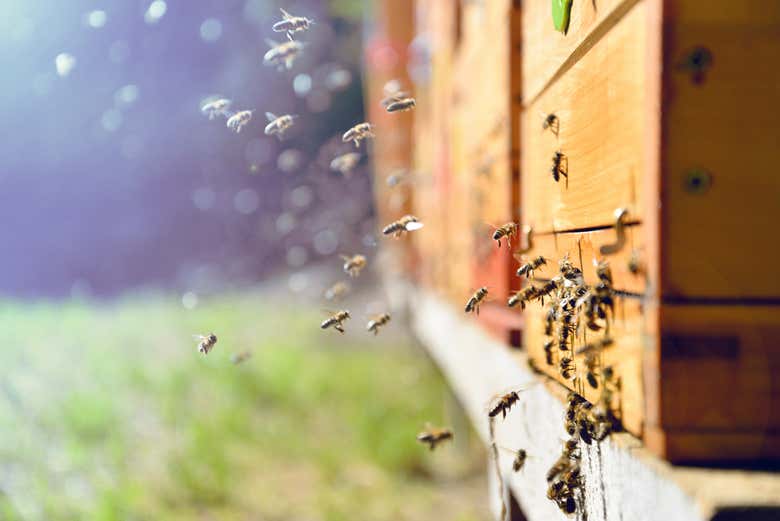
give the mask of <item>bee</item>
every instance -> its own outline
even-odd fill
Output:
[[[198,350],[205,355],[209,353],[213,348],[217,342],[217,337],[212,333],[205,335],[193,335],[194,338],[199,341]]]
[[[354,126],[344,133],[341,140],[346,143],[352,141],[356,147],[360,147],[360,141],[369,138],[374,138],[373,127],[369,122],[363,122]]]
[[[294,121],[299,116],[295,115],[286,115],[278,116],[269,112],[265,112],[266,117],[269,122],[266,126],[264,130],[265,135],[276,135],[281,140],[283,137],[285,132],[292,126]]]
[[[502,414],[502,418],[505,418],[507,413],[511,408],[519,399],[519,395],[517,391],[511,391],[497,398],[489,408],[488,416],[492,418],[496,417],[500,413]]]
[[[607,287],[611,287],[613,283],[612,274],[609,265],[608,261],[604,260],[598,262],[594,260],[594,264],[596,268],[596,274],[599,280]]]
[[[429,450],[433,451],[439,443],[447,440],[451,440],[455,437],[453,433],[450,429],[444,428],[435,428],[427,426],[425,430],[418,434],[417,439],[420,443],[428,444]]]
[[[249,351],[242,351],[244,352],[236,353],[232,354],[230,360],[234,365],[238,365],[248,360],[253,354]]]
[[[563,456],[570,460],[578,460],[582,457],[579,449],[579,445],[576,438],[570,438],[564,442],[564,446],[562,452],[562,456]]]
[[[559,368],[561,376],[566,380],[570,380],[574,378],[576,373],[576,368],[573,360],[569,357],[562,357],[559,363]]]
[[[512,295],[508,299],[507,303],[509,307],[513,307],[520,303],[521,309],[525,309],[526,302],[534,298],[536,294],[537,288],[533,286],[529,286],[525,288],[516,292]]]
[[[544,297],[547,296],[557,289],[562,282],[562,277],[557,276],[552,279],[541,286],[537,288],[537,291],[535,297],[538,300],[544,305]]]
[[[387,324],[391,319],[390,315],[387,313],[382,313],[371,318],[368,322],[366,327],[367,331],[372,332],[375,336],[379,333],[379,328]]]
[[[513,450],[509,449],[505,447],[497,446],[505,451],[514,455],[512,467],[514,472],[519,472],[524,466],[528,457],[527,451],[523,449]]]
[[[278,70],[289,70],[292,66],[295,60],[300,54],[305,46],[302,42],[294,41],[290,41],[282,43],[278,43],[266,38],[266,42],[271,48],[264,54],[263,63],[266,65],[276,66]]]
[[[303,17],[293,16],[280,7],[283,19],[273,24],[272,29],[275,32],[285,32],[289,40],[293,41],[293,35],[294,33],[307,30],[310,26],[314,24],[313,20]]]
[[[201,108],[202,112],[209,117],[209,120],[213,120],[216,116],[222,116],[229,117],[230,114],[229,109],[232,104],[232,100],[221,98],[205,103]]]
[[[326,329],[332,327],[336,330],[343,334],[345,331],[343,327],[343,322],[351,318],[350,314],[348,310],[342,310],[335,313],[321,323],[321,329]]]
[[[538,256],[530,261],[520,266],[520,267],[517,271],[517,276],[519,277],[526,276],[526,278],[532,278],[534,271],[542,266],[547,264],[547,259],[542,256]]]
[[[559,118],[553,113],[545,115],[543,114],[544,118],[542,125],[542,131],[549,129],[557,138],[559,130]]]
[[[554,331],[554,326],[558,316],[554,303],[551,304],[545,315],[544,322],[545,326],[544,332],[545,336],[552,336]]]
[[[487,287],[481,287],[469,298],[465,306],[465,313],[475,312],[479,316],[479,309],[480,305],[488,295],[488,291]]]
[[[360,254],[357,254],[350,257],[348,256],[340,255],[344,262],[343,267],[344,272],[353,277],[357,277],[360,273],[363,268],[367,265],[367,260],[365,256]]]
[[[416,105],[416,100],[412,97],[402,97],[404,98],[397,99],[387,104],[385,108],[389,113],[412,110]]]
[[[547,339],[544,344],[543,347],[545,355],[546,365],[554,365],[553,354],[553,349],[556,343],[551,339]]]
[[[339,281],[333,285],[324,292],[324,296],[326,300],[332,301],[340,299],[350,291],[350,285],[343,281]]]
[[[245,111],[240,111],[234,114],[227,119],[226,125],[229,129],[233,130],[237,133],[239,133],[243,127],[247,125],[252,119],[253,111],[249,110],[243,110]]]
[[[403,91],[399,80],[395,79],[389,81],[384,85],[383,90],[385,97],[380,102],[383,107],[389,110],[389,106],[392,104],[407,98],[412,99],[409,92]]]
[[[586,354],[584,362],[586,369],[586,380],[590,386],[594,389],[598,388],[598,374],[599,361],[597,353],[591,351]]]
[[[418,230],[424,226],[414,215],[406,215],[395,221],[389,224],[383,228],[382,233],[385,235],[393,235],[396,237],[400,237],[405,232]]]
[[[561,151],[557,151],[553,154],[551,172],[554,180],[557,182],[559,181],[561,175],[565,176],[568,181],[568,160],[566,156]]]
[[[340,172],[343,176],[348,177],[351,172],[360,161],[361,157],[360,153],[350,152],[338,156],[333,159],[330,164],[330,170]]]
[[[518,228],[518,224],[513,222],[509,222],[497,228],[494,232],[492,236],[493,240],[497,241],[499,249],[501,246],[501,239],[506,238],[507,243],[508,247],[512,247],[510,241],[512,236],[516,235]]]
[[[627,264],[627,267],[630,273],[634,275],[638,275],[642,272],[642,267],[640,255],[638,250],[634,249],[632,252]]]

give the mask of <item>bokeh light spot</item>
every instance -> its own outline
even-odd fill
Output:
[[[144,16],[146,23],[150,24],[154,24],[158,22],[165,14],[167,10],[167,3],[163,0],[154,0],[149,6]]]
[[[106,24],[107,20],[107,13],[103,10],[93,10],[85,15],[85,20],[87,25],[93,28],[102,28]]]
[[[312,85],[312,80],[310,75],[304,73],[296,75],[293,81],[293,89],[298,97],[304,97],[310,92]]]
[[[247,215],[254,213],[258,209],[260,201],[259,197],[256,191],[252,189],[245,189],[236,193],[234,197],[234,208],[240,213]]]
[[[182,295],[182,304],[185,309],[193,309],[197,306],[198,302],[198,297],[196,293],[192,292],[187,292]]]
[[[58,76],[64,77],[68,76],[76,65],[76,58],[72,55],[68,53],[61,53],[56,56],[55,61],[55,65]]]
[[[329,255],[334,253],[338,247],[339,243],[337,234],[331,229],[324,229],[316,234],[313,239],[313,246],[316,252],[321,255]]]
[[[101,125],[106,131],[113,132],[119,129],[123,121],[123,117],[121,112],[118,109],[112,108],[107,110],[102,114],[101,119]]]
[[[203,187],[195,190],[192,195],[192,201],[196,208],[203,211],[211,209],[214,205],[216,200],[216,192],[212,189],[207,187]]]
[[[222,24],[219,20],[212,18],[208,18],[200,25],[200,38],[207,42],[214,42],[220,39],[222,32]]]

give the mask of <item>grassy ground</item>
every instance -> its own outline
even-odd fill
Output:
[[[484,453],[466,429],[456,432],[456,443],[431,454],[413,439],[425,421],[446,422],[447,394],[442,380],[422,354],[399,333],[370,337],[359,319],[353,319],[345,337],[318,329],[319,313],[282,306],[259,293],[213,298],[188,311],[175,298],[139,297],[101,305],[78,303],[0,305],[0,329],[6,337],[0,353],[0,519],[58,519],[349,520],[482,520],[488,517],[483,479]],[[198,353],[191,334],[213,330],[220,337],[216,349],[206,357]],[[238,367],[229,363],[230,354],[249,349],[254,357]]]

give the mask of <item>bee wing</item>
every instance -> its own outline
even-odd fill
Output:
[[[282,12],[283,19],[288,20],[293,18],[294,17],[287,12],[287,11],[282,8],[280,8],[281,14]]]
[[[418,230],[424,227],[424,223],[418,222],[411,222],[405,225],[405,229],[408,231],[413,231]]]
[[[271,122],[279,118],[274,114],[270,112],[265,112],[265,115],[268,121]]]
[[[278,47],[280,44],[277,42],[269,38],[265,38],[264,40],[267,45],[272,48]]]
[[[200,342],[201,341],[205,340],[207,338],[203,335],[199,334],[193,334],[192,337],[195,340]]]
[[[352,258],[352,257],[347,255],[341,254],[339,256],[342,260],[346,262],[351,260]]]

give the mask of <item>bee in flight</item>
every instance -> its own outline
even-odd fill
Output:
[[[368,322],[366,327],[367,331],[372,332],[375,336],[379,333],[379,328],[387,324],[391,319],[390,315],[387,313],[382,313],[371,318]]]
[[[350,285],[342,281],[338,281],[324,292],[324,296],[326,300],[333,301],[338,300],[347,294],[351,290]]]
[[[226,125],[229,129],[233,130],[237,133],[239,133],[243,127],[247,125],[252,119],[253,111],[249,110],[243,110],[245,111],[240,111],[234,114],[227,119]]]
[[[304,44],[297,41],[290,41],[282,43],[275,42],[267,38],[266,42],[271,48],[264,54],[263,61],[264,65],[276,66],[278,70],[289,70],[292,66],[295,60],[303,50]]]
[[[479,316],[479,308],[482,302],[484,301],[488,294],[488,290],[487,287],[482,287],[473,293],[473,294],[468,300],[464,308],[466,313],[474,312]]]
[[[556,151],[553,156],[552,161],[551,173],[552,173],[553,178],[557,183],[560,179],[561,174],[568,179],[568,158],[560,151]]]
[[[277,22],[271,27],[274,32],[285,32],[289,40],[293,41],[293,34],[299,32],[307,30],[310,26],[314,24],[314,21],[305,17],[293,16],[283,9],[280,8],[283,19]]]
[[[405,97],[394,100],[387,104],[385,108],[389,113],[405,111],[412,110],[416,106],[416,102],[414,98],[410,97]]]
[[[417,230],[422,228],[423,224],[413,215],[406,215],[395,221],[389,224],[383,228],[382,233],[385,235],[393,235],[396,237],[400,237],[403,233]]]
[[[248,360],[253,354],[249,351],[244,351],[232,354],[230,360],[234,365],[238,365]]]
[[[516,402],[519,401],[519,396],[518,392],[513,390],[495,398],[490,402],[488,415],[490,418],[494,418],[500,413],[502,414],[502,418],[505,418],[507,413]]]
[[[352,141],[356,147],[359,147],[362,140],[375,137],[373,130],[373,126],[367,122],[363,122],[354,126],[344,133],[341,140],[346,143]]]
[[[506,239],[508,247],[512,247],[510,241],[512,236],[516,235],[518,228],[518,224],[513,222],[509,222],[499,227],[497,227],[492,236],[493,240],[497,241],[499,249],[501,246],[501,239],[504,238]]]
[[[446,440],[452,440],[454,436],[453,432],[447,428],[436,428],[426,425],[426,429],[422,432],[418,434],[417,439],[420,443],[428,444],[429,450],[433,451],[438,444]]]
[[[285,132],[292,126],[294,121],[299,116],[293,115],[286,115],[278,116],[269,112],[265,112],[266,117],[269,122],[266,126],[264,130],[265,135],[276,135],[281,140],[283,137]]]
[[[518,277],[526,276],[526,278],[532,278],[534,271],[547,263],[547,259],[542,256],[538,256],[530,261],[525,263],[518,269],[516,273]]]
[[[559,119],[555,113],[551,113],[549,114],[542,114],[543,118],[542,129],[545,130],[549,129],[557,138],[559,130]]]
[[[521,309],[525,309],[526,302],[532,300],[536,295],[538,288],[534,286],[529,286],[516,292],[510,296],[507,302],[508,307],[513,307],[520,303]]]
[[[345,331],[343,327],[343,322],[351,318],[348,310],[342,310],[337,312],[336,312],[321,323],[321,329],[326,329],[332,327],[336,330],[343,334]]]
[[[519,472],[524,466],[528,457],[527,451],[523,449],[514,450],[506,448],[507,447],[497,446],[501,449],[505,451],[514,455],[514,458],[512,467],[514,472]]]
[[[205,335],[192,335],[199,342],[198,347],[199,352],[203,353],[204,355],[209,353],[213,348],[217,342],[217,337],[212,333]]]
[[[231,114],[229,110],[232,103],[231,99],[219,98],[204,104],[201,108],[202,113],[208,116],[209,120],[213,120],[215,117],[220,116],[230,117]]]
[[[360,254],[357,254],[350,257],[348,256],[340,255],[344,262],[343,267],[344,272],[353,277],[357,277],[360,273],[363,268],[367,265],[367,260],[365,256]]]
[[[350,152],[338,156],[333,159],[330,164],[330,170],[340,172],[343,176],[348,177],[352,171],[359,162],[361,158],[361,154],[354,152]]]

